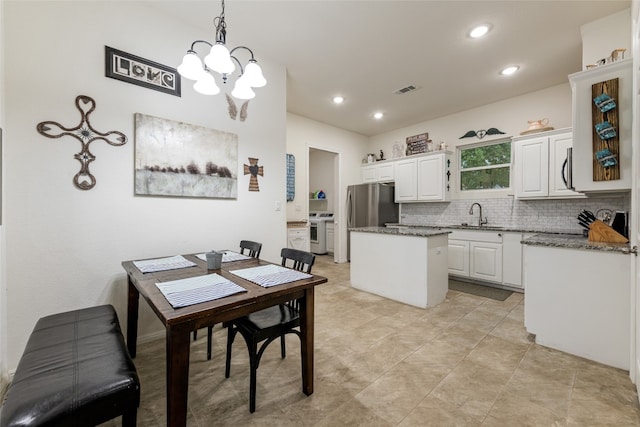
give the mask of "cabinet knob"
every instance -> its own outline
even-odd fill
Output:
[[[502,233],[498,233],[498,237],[502,237]]]

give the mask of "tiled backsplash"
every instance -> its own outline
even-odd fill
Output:
[[[440,226],[455,225],[463,223],[477,224],[479,212],[475,206],[473,215],[469,214],[470,207],[475,202],[481,203],[483,218],[488,218],[488,226],[510,227],[563,232],[574,232],[579,233],[583,230],[577,223],[577,215],[582,209],[590,210],[595,214],[598,210],[603,209],[629,211],[630,201],[630,195],[616,197],[554,200],[517,200],[511,197],[490,199],[470,199],[456,200],[446,203],[405,203],[400,206],[400,223],[408,225],[419,225]]]

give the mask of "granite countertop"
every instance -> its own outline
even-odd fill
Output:
[[[449,231],[436,228],[422,227],[396,227],[374,226],[370,227],[363,227],[349,228],[349,231],[351,231],[395,235],[404,235],[420,237],[427,237],[451,233]]]
[[[612,252],[617,252],[625,254],[631,253],[631,249],[629,243],[620,243],[590,242],[588,238],[581,235],[569,234],[537,234],[522,241],[521,243],[528,245],[552,247],[563,248],[592,250]]]
[[[490,226],[484,225],[480,227],[475,225],[464,224],[448,225],[426,226],[428,225],[412,225],[396,223],[387,223],[386,226],[393,228],[418,228],[433,229],[468,230],[491,231],[515,232],[530,233],[566,234],[569,235],[573,234],[580,235],[570,230],[546,229],[538,229],[510,226],[505,227],[503,226]]]
[[[391,229],[403,230],[403,234],[409,234],[413,231],[418,232],[418,230],[454,230],[458,229],[467,230],[494,231],[533,233],[537,234],[522,241],[523,244],[541,246],[602,251],[617,252],[625,254],[629,254],[631,250],[629,243],[620,243],[590,242],[587,237],[572,231],[565,231],[554,229],[545,230],[537,229],[530,229],[518,227],[504,227],[484,226],[480,227],[466,224],[454,225],[423,226],[419,225],[411,225],[396,223],[389,223],[385,225]]]

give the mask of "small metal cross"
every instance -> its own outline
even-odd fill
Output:
[[[100,133],[91,126],[88,115],[95,110],[96,105],[95,100],[88,96],[80,95],[75,98],[76,106],[80,112],[82,118],[80,124],[73,128],[66,128],[58,123],[51,121],[45,121],[37,124],[37,131],[44,136],[51,138],[59,138],[63,136],[70,136],[79,140],[82,145],[81,151],[73,156],[81,163],[81,170],[75,175],[73,180],[76,187],[82,190],[88,190],[94,187],[96,183],[96,179],[89,171],[89,164],[97,158],[89,151],[89,144],[94,141],[99,140],[103,140],[114,146],[120,146],[126,144],[127,138],[122,132],[116,131],[110,131],[106,133]]]

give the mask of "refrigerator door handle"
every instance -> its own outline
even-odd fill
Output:
[[[347,228],[348,228],[352,227],[353,219],[352,214],[353,216],[353,209],[352,196],[351,189],[348,189],[347,196],[347,210],[346,214],[347,224]]]

